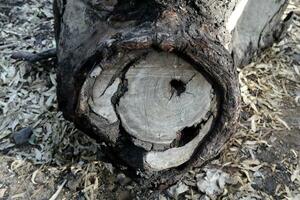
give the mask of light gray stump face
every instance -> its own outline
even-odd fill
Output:
[[[153,144],[164,145],[170,145],[175,140],[178,133],[186,127],[190,127],[201,122],[210,109],[212,94],[212,86],[202,75],[189,64],[182,59],[172,54],[154,52],[150,54],[144,59],[130,68],[126,75],[128,82],[128,90],[120,100],[119,106],[117,108],[123,126],[128,133],[138,140]]]
[[[185,146],[172,148],[164,151],[152,151],[146,154],[145,159],[144,157],[144,162],[146,166],[155,171],[158,171],[178,166],[186,162],[190,159],[198,145],[208,132],[213,122],[213,117],[211,116],[207,122],[203,125],[199,131],[197,136],[191,141],[185,145]]]
[[[116,66],[103,70],[97,66],[92,72],[83,87],[83,90],[88,90],[90,95],[87,102],[92,112],[96,114],[106,121],[107,124],[113,124],[119,121],[121,125],[132,139],[135,145],[144,148],[147,152],[143,157],[145,168],[157,171],[178,166],[189,160],[197,147],[202,140],[209,132],[214,120],[216,111],[216,98],[212,86],[203,75],[187,62],[174,54],[153,51],[130,66],[128,70],[120,70],[120,66]],[[116,94],[120,95],[118,103],[112,101]],[[185,132],[186,128],[193,128],[193,133]],[[125,93],[120,92],[120,88],[124,88],[126,86]],[[182,142],[184,137],[188,137],[188,141]]]

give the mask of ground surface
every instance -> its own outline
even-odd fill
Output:
[[[33,0],[24,1],[20,0],[0,0],[0,153],[0,199],[146,199],[150,195],[159,199],[258,199],[300,199],[300,59],[300,2],[292,1],[288,9],[294,11],[292,24],[282,41],[255,58],[254,62],[239,71],[243,105],[240,129],[218,159],[211,162],[204,170],[196,169],[187,174],[182,181],[175,186],[165,191],[158,192],[148,191],[141,191],[138,186],[113,168],[109,163],[104,162],[100,146],[94,141],[78,131],[68,122],[63,119],[61,114],[57,110],[55,88],[55,61],[49,61],[35,64],[19,61],[15,61],[10,58],[12,53],[19,50],[38,51],[54,47],[53,30],[53,20],[50,0],[41,1]],[[12,134],[20,129],[31,126],[34,132],[27,145],[15,145],[11,138]]]

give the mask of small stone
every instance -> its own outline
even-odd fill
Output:
[[[114,168],[112,164],[110,163],[104,163],[105,168],[112,174],[114,173]]]
[[[117,180],[120,185],[124,186],[131,182],[131,179],[127,177],[126,176],[125,174],[121,173],[117,175]]]
[[[20,145],[24,144],[28,142],[30,138],[33,133],[32,128],[30,127],[26,127],[28,128],[24,128],[17,132],[12,135],[14,136],[12,136],[15,143],[15,144]]]
[[[189,190],[188,186],[181,182],[180,183],[171,187],[167,190],[168,195],[176,199],[177,199],[180,194],[184,193]]]

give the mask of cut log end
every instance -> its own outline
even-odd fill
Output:
[[[174,54],[153,51],[129,64],[123,63],[108,67],[98,66],[93,69],[83,86],[79,105],[84,105],[88,104],[89,109],[85,111],[90,121],[97,121],[94,125],[108,136],[108,138],[113,138],[111,134],[111,129],[103,129],[103,127],[115,127],[116,132],[113,137],[119,137],[123,129],[134,145],[144,150],[143,161],[143,168],[156,171],[167,169],[181,165],[188,161],[201,141],[208,133],[216,116],[217,110],[216,94],[211,83],[197,70],[190,64],[183,59]],[[111,142],[116,142],[118,138],[114,138]],[[95,120],[94,114],[99,118]],[[94,115],[88,114],[91,111]]]
[[[57,89],[59,107],[66,118],[72,121],[87,134],[106,144],[103,149],[117,166],[138,175],[137,180],[147,187],[151,185],[169,185],[180,179],[184,173],[195,167],[200,167],[213,158],[218,155],[237,128],[240,108],[240,94],[238,82],[237,67],[249,62],[251,57],[272,42],[284,10],[288,0],[267,0],[262,3],[258,0],[253,1],[233,0],[219,1],[213,4],[209,1],[175,1],[155,0],[141,1],[135,0],[110,3],[106,1],[62,1],[54,0],[54,10],[58,65],[57,74]]]

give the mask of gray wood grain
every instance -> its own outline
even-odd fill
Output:
[[[194,152],[197,147],[201,141],[208,133],[212,125],[213,120],[213,116],[211,116],[208,120],[201,128],[199,131],[198,135],[191,141],[185,145],[181,147],[175,148],[171,148],[167,150],[163,151],[152,151],[146,154],[144,158],[145,165],[147,165],[151,170],[158,171],[178,166],[184,163],[190,159]]]
[[[175,138],[177,133],[186,127],[190,127],[200,122],[205,116],[210,109],[212,94],[212,86],[200,73],[189,64],[182,59],[172,54],[164,53],[154,53],[149,54],[146,58],[134,66],[130,68],[126,75],[128,82],[128,90],[120,100],[119,106],[117,108],[123,126],[130,135],[142,141],[157,144],[166,145],[170,145]],[[181,80],[185,85],[186,89],[182,94],[178,95],[170,83],[173,80]]]

